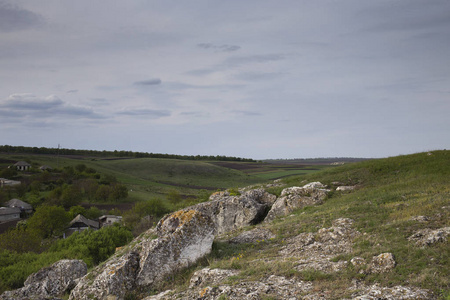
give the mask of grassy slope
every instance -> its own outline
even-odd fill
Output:
[[[240,187],[264,181],[273,178],[268,175],[264,178],[250,174],[237,169],[225,167],[205,161],[200,161],[169,159],[145,158],[123,159],[103,159],[84,157],[74,157],[41,155],[9,155],[1,154],[0,158],[4,161],[0,167],[5,167],[15,161],[24,160],[30,161],[34,166],[47,165],[57,168],[82,164],[95,169],[100,173],[114,175],[121,182],[125,184],[133,191],[129,193],[129,201],[144,200],[154,197],[165,198],[167,194],[174,190],[186,196],[195,197],[208,191],[220,189]],[[274,168],[272,176],[276,177],[279,170]],[[247,164],[237,162],[237,166]]]
[[[403,285],[411,285],[429,289],[443,298],[449,297],[450,273],[449,251],[448,242],[421,248],[406,239],[417,230],[423,228],[436,229],[450,225],[450,151],[436,151],[429,155],[425,153],[362,162],[329,169],[313,174],[285,179],[286,184],[301,186],[307,182],[318,181],[329,185],[336,180],[347,185],[359,184],[359,189],[350,193],[334,192],[322,206],[302,208],[292,216],[281,218],[270,224],[258,225],[268,228],[278,235],[275,239],[254,245],[243,245],[237,246],[216,242],[212,253],[197,269],[207,265],[214,268],[236,268],[242,271],[238,278],[230,279],[230,283],[261,278],[274,274],[314,281],[315,286],[334,291],[334,295],[349,296],[338,291],[352,285],[352,279],[357,278],[368,284],[379,283],[384,286]],[[331,226],[331,221],[340,217],[354,218],[356,229],[364,234],[355,241],[353,253],[347,257],[336,257],[336,260],[348,260],[358,255],[370,262],[372,257],[384,252],[393,252],[397,263],[396,267],[391,273],[362,275],[357,273],[351,266],[341,272],[329,275],[318,272],[307,273],[294,270],[290,263],[254,263],[255,259],[274,258],[285,239],[303,232],[317,232],[319,228]],[[179,279],[172,283],[175,285],[189,279],[192,269],[179,275]],[[421,215],[429,217],[430,221],[425,223],[409,220],[413,217]],[[280,188],[271,192],[281,192]]]

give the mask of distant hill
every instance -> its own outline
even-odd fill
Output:
[[[300,164],[311,165],[338,164],[350,163],[373,159],[371,158],[365,158],[343,157],[335,157],[331,158],[307,158],[285,159],[267,159],[262,161],[267,163],[274,164]]]

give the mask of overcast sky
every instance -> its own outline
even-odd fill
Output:
[[[381,0],[302,1],[230,0],[160,0],[106,1],[76,0],[0,0],[0,145],[52,147],[98,150],[120,150],[193,155],[224,155],[261,159],[353,156],[358,157],[385,157],[431,150],[450,148],[450,0],[420,0],[387,1]]]

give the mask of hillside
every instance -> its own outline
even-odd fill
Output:
[[[187,294],[189,282],[193,271],[205,267],[237,271],[231,273],[223,280],[215,283],[217,296],[204,299],[235,299],[225,292],[227,286],[233,289],[243,288],[244,283],[259,282],[271,286],[268,282],[272,275],[280,276],[286,280],[311,283],[313,287],[307,291],[315,296],[307,299],[330,299],[349,298],[358,291],[376,285],[387,288],[405,286],[431,290],[438,299],[450,299],[450,279],[449,245],[444,234],[424,242],[420,236],[438,229],[447,228],[447,235],[450,221],[450,151],[435,151],[433,152],[366,161],[327,170],[313,174],[285,179],[286,186],[268,189],[272,193],[278,194],[287,186],[300,186],[308,182],[319,181],[332,188],[337,185],[356,186],[356,190],[340,192],[333,191],[322,205],[304,207],[285,217],[279,218],[270,223],[259,224],[216,239],[213,246],[213,252],[203,261],[161,288],[174,290],[174,297]],[[308,252],[293,254],[308,243],[300,239],[310,234],[315,237],[326,229],[336,226],[335,219],[348,218],[353,220],[352,229],[360,233],[353,241],[350,252],[334,255],[328,263],[344,266],[334,272],[320,265],[320,261],[306,263],[304,268],[300,267],[302,259],[308,261]],[[367,268],[372,259],[383,253],[392,253],[396,264],[392,270],[384,273],[369,272]],[[248,243],[229,244],[230,239],[253,231],[257,228],[267,230],[275,236],[270,239],[261,238]],[[273,295],[259,296],[254,299],[280,299],[275,288]],[[354,257],[365,263],[349,263]],[[425,299],[420,296],[402,299]],[[398,293],[393,299],[401,299]],[[290,246],[297,246],[296,251]]]
[[[157,231],[151,229],[137,238],[107,262],[91,271],[83,283],[117,281],[117,276],[131,276],[121,278],[122,282],[131,284],[126,290],[116,291],[122,299],[283,299],[288,296],[294,299],[450,299],[449,243],[447,237],[450,233],[450,151],[444,150],[361,162],[327,169],[310,174],[285,178],[275,184],[264,186],[265,192],[274,195],[275,202],[262,201],[271,208],[265,216],[255,213],[255,218],[242,225],[231,224],[232,231],[218,228],[210,253],[188,267],[166,276],[146,289],[136,289],[130,272],[122,269],[133,263],[127,257],[151,255],[150,246],[180,238],[185,243],[194,240],[204,241],[211,239],[183,237],[180,233],[189,234],[204,230],[210,237],[209,224],[202,230],[203,214],[209,210],[218,211],[213,205],[218,205],[223,214],[219,221],[221,225],[239,220],[250,213],[247,203],[244,210],[226,211],[227,207],[238,201],[260,205],[251,199],[257,190],[241,190],[242,195],[233,197],[223,193],[213,195],[209,201],[166,217]],[[299,188],[310,182],[321,182],[329,191],[319,188],[311,189]],[[296,191],[301,191],[301,205],[294,209]],[[272,213],[279,204],[286,215],[280,217]],[[188,245],[189,253],[199,258],[195,245]],[[155,235],[165,231],[170,233],[157,239]],[[148,261],[160,261],[157,255]],[[139,269],[145,267],[142,257]],[[198,250],[207,251],[203,245]],[[78,293],[84,289],[81,284]],[[71,299],[79,299],[73,294]]]
[[[185,198],[193,199],[204,196],[212,191],[229,188],[235,188],[296,174],[305,174],[314,172],[331,166],[308,164],[294,165],[258,163],[253,161],[230,161],[183,159],[174,158],[136,157],[128,157],[114,156],[114,152],[105,154],[98,152],[104,156],[92,156],[92,153],[86,151],[79,153],[74,150],[76,155],[66,155],[31,153],[0,153],[0,170],[18,161],[28,161],[36,168],[42,165],[46,165],[56,169],[62,169],[66,167],[75,167],[83,163],[88,168],[92,168],[103,174],[115,176],[118,181],[128,186],[129,190],[129,202],[142,201],[157,197],[164,200],[170,192],[176,191]],[[64,151],[71,153],[68,149]],[[27,150],[19,148],[23,151]]]

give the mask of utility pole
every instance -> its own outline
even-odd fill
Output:
[[[58,143],[57,158],[57,169],[59,169],[59,154],[60,144]]]

